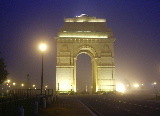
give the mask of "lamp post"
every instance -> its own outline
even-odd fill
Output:
[[[25,84],[21,84],[22,88],[24,85]]]
[[[153,85],[154,86],[156,99],[157,99],[157,95],[156,84],[158,83],[154,82]]]
[[[36,85],[33,85],[33,89],[35,86]]]
[[[15,87],[16,83],[13,83],[13,94],[15,94]]]
[[[154,82],[153,85],[154,83],[154,88],[156,88],[156,84],[158,83]]]
[[[42,43],[42,45],[41,43],[39,47],[42,52],[42,66],[41,79],[41,98],[42,96],[43,84],[43,59],[44,51],[45,51],[47,47],[46,44]]]

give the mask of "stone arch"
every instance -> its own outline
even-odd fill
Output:
[[[96,58],[98,54],[94,49],[94,48],[88,45],[84,45],[80,47],[76,50],[76,54],[74,58],[75,59],[74,62],[74,69],[75,73],[74,71],[75,77],[74,75],[75,79],[74,77],[75,83],[77,79],[76,73],[76,69],[77,65],[76,67],[76,62],[78,55],[83,54],[83,53],[89,55],[91,59],[92,69],[92,85],[93,89],[92,87],[92,93],[95,93],[97,86],[96,88],[97,84],[97,76],[96,75],[97,71],[96,67],[97,69],[96,62]],[[76,86],[76,83],[75,84]]]
[[[98,55],[96,51],[95,49],[94,51],[94,48],[88,45],[84,45],[80,47],[76,50],[75,55],[77,56],[82,52],[89,55],[91,58],[99,56]]]

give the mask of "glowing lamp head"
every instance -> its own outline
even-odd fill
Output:
[[[10,83],[10,80],[7,80],[8,83]]]
[[[46,44],[42,43],[42,45],[41,43],[39,47],[41,51],[45,51],[47,47]]]

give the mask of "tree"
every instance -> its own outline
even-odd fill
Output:
[[[6,66],[3,58],[0,58],[0,84],[2,84],[7,78],[8,73],[9,74],[7,70],[4,69],[8,66]]]

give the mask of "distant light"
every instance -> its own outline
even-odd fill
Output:
[[[10,80],[7,80],[8,83],[10,83]]]
[[[119,84],[116,86],[116,90],[120,92],[124,92],[125,90],[125,88],[123,84]]]
[[[139,87],[139,84],[134,84],[134,87]]]
[[[21,86],[24,86],[24,84],[21,84]]]
[[[158,83],[154,82],[154,86],[155,85]]]
[[[15,85],[15,83],[12,84]]]

